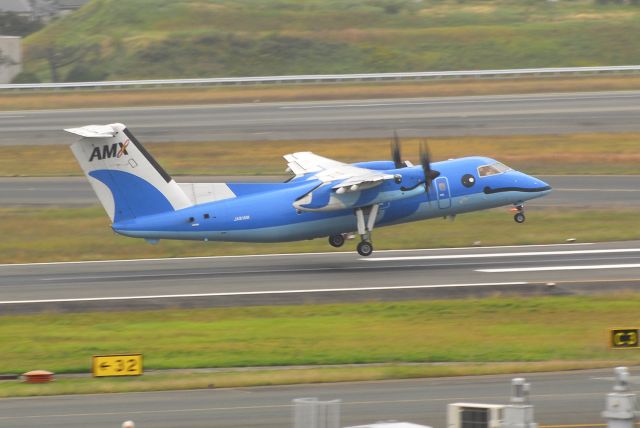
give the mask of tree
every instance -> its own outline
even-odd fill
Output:
[[[42,58],[47,61],[49,68],[52,82],[60,82],[60,69],[64,67],[75,63],[83,59],[84,57],[90,50],[96,48],[92,45],[86,46],[60,46],[53,42],[35,48],[32,53],[33,56]]]

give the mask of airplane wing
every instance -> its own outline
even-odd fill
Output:
[[[347,166],[347,164],[317,155],[310,152],[296,152],[298,153],[288,154],[284,156],[285,160],[288,162],[288,169],[297,176],[309,173],[317,172],[332,168],[343,166]]]
[[[394,179],[394,175],[384,174],[380,172],[347,164],[317,155],[310,152],[299,152],[283,156],[288,161],[288,170],[299,176],[311,173],[315,173],[313,178],[321,180],[323,183],[336,182],[332,187],[339,194],[367,189],[374,187],[381,184],[386,180]]]
[[[296,177],[305,177],[304,180],[309,180],[319,184],[296,199],[293,205],[298,211],[331,211],[352,208],[358,208],[409,197],[425,190],[416,186],[416,191],[407,192],[399,188],[380,187],[385,183],[393,180],[398,185],[402,177],[380,171],[343,163],[307,152],[300,152],[283,156],[288,161],[289,171],[296,173]]]

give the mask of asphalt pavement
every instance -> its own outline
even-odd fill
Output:
[[[551,194],[528,203],[528,207],[559,207],[582,208],[640,208],[640,175],[636,176],[538,176],[552,186],[554,190]],[[94,205],[99,203],[86,178],[82,177],[45,178],[41,177],[0,177],[0,206],[6,207],[11,206],[56,206],[73,207]],[[288,177],[259,177],[237,176],[233,177],[174,177],[179,182],[239,182],[254,181],[258,182],[275,181],[283,181]]]
[[[508,404],[511,378],[517,375],[488,376],[303,385],[118,394],[108,394],[0,399],[0,426],[8,428],[86,428],[116,428],[125,420],[132,419],[138,428],[212,428],[281,428],[292,427],[292,398],[317,397],[322,400],[341,399],[341,426],[353,426],[385,420],[405,421],[441,428],[446,427],[446,407],[448,403],[469,402]],[[531,401],[535,408],[535,421],[541,425],[590,425],[603,423],[600,413],[604,408],[606,394],[612,390],[612,369],[567,372],[527,374],[526,378],[532,384]]]
[[[187,106],[137,107],[0,112],[0,145],[69,144],[75,139],[61,129],[92,124],[123,122],[143,142],[223,141],[236,140],[248,141],[312,139],[388,137],[393,129],[405,137],[550,134],[589,132],[634,132],[640,130],[640,91],[614,91],[608,92],[539,94],[426,98],[264,103]]]
[[[508,295],[562,295],[579,293],[636,290],[640,289],[640,241],[621,242],[444,249],[376,251],[371,257],[363,258],[353,251],[339,252],[244,256],[227,256],[85,262],[65,262],[0,265],[0,312],[5,313],[20,313],[50,311],[127,310],[177,307],[181,308],[303,303],[448,298],[490,295],[497,293]],[[354,247],[349,241],[346,248]]]

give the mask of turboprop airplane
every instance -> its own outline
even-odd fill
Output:
[[[356,250],[362,256],[368,256],[373,252],[372,231],[377,227],[439,217],[453,217],[458,214],[513,204],[515,222],[525,222],[524,202],[548,194],[552,188],[546,183],[487,157],[468,157],[432,163],[425,143],[421,145],[419,166],[401,160],[400,147],[397,134],[392,141],[392,160],[347,164],[306,152],[284,155],[293,178],[283,183],[178,183],[166,172],[123,124],[115,123],[107,125],[93,125],[65,130],[81,137],[71,148],[112,222],[112,229],[122,235],[145,239],[153,244],[162,239],[251,242],[283,242],[327,237],[330,245],[338,248],[355,232],[361,237]]]

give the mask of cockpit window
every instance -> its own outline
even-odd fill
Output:
[[[478,167],[478,173],[479,177],[484,177],[492,175],[500,174],[512,170],[509,167],[499,162],[495,162],[495,163]]]

